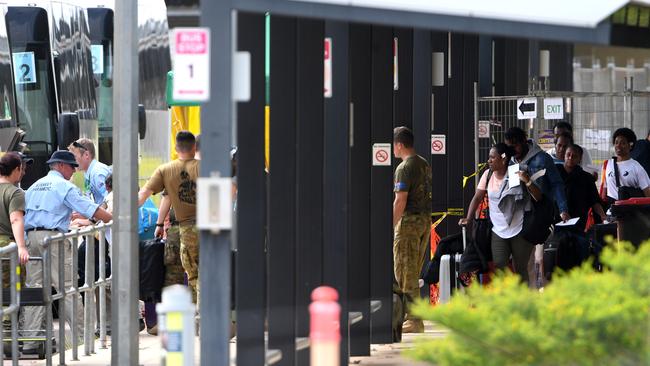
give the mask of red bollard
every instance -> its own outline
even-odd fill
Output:
[[[322,286],[314,289],[311,296],[312,302],[309,307],[310,317],[310,366],[340,366],[340,343],[341,339],[340,328],[340,313],[341,309],[338,303],[338,293],[334,288],[326,286]]]

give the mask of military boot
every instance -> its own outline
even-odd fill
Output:
[[[403,323],[402,332],[403,333],[424,333],[424,325],[422,320],[416,319],[408,319]]]

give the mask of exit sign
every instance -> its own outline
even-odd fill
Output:
[[[544,98],[544,119],[550,120],[557,119],[564,119],[563,104],[563,98]]]
[[[210,96],[210,32],[208,28],[176,28],[172,30],[172,54],[174,77],[173,89],[172,94],[174,100],[185,102],[201,102],[208,101]]]

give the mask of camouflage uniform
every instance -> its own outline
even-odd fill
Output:
[[[182,223],[179,225],[180,229],[180,254],[182,265],[188,277],[188,283],[192,291],[193,302],[197,305],[197,312],[199,308],[199,296],[200,292],[199,287],[199,239],[198,237],[199,233],[197,228],[194,224],[186,223]]]
[[[184,284],[184,269],[181,261],[180,248],[180,228],[178,224],[175,224],[168,228],[166,235],[167,235],[164,251],[165,274],[164,287],[176,284]]]
[[[395,278],[399,289],[405,296],[408,305],[420,296],[419,287],[419,280],[425,254],[428,247],[431,221],[430,217],[431,207],[431,170],[429,164],[419,156],[415,155],[407,158],[397,167],[395,174],[395,192],[407,192],[407,201],[404,214],[395,228],[393,249]],[[406,319],[412,319],[408,311]]]

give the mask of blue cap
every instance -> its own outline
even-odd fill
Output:
[[[57,162],[62,163],[68,164],[74,167],[78,167],[78,164],[73,153],[67,150],[58,150],[53,153],[51,157],[46,163],[48,164],[57,163]]]

